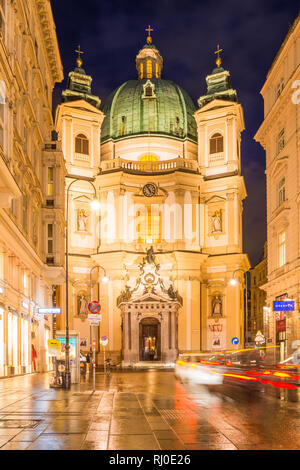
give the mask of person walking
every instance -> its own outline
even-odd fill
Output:
[[[36,367],[37,353],[33,344],[32,343],[31,354],[31,361],[33,364],[33,371],[36,372]]]

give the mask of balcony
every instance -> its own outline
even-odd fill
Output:
[[[0,144],[0,207],[9,208],[11,203],[11,199],[19,197],[22,195],[21,191],[11,171],[10,163],[5,154]]]
[[[156,162],[148,162],[132,161],[125,159],[120,158],[116,158],[112,160],[102,161],[100,165],[101,174],[102,173],[118,171],[123,171],[127,173],[144,174],[152,173],[157,174],[170,173],[176,171],[182,171],[194,173],[198,173],[198,165],[197,161],[193,160],[189,160],[181,158]]]

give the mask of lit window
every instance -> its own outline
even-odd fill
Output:
[[[277,138],[277,153],[281,153],[279,152],[284,148],[285,142],[285,132],[283,128],[278,135]]]
[[[161,240],[161,213],[158,209],[156,210],[150,206],[146,206],[145,210],[141,213],[139,210],[137,213],[137,227],[138,243],[159,243]]]
[[[47,224],[47,254],[53,254],[53,224]]]
[[[279,264],[278,262],[279,267],[283,266],[286,262],[286,235],[284,231],[278,234],[278,254]]]
[[[47,195],[49,196],[53,196],[53,191],[54,183],[53,178],[54,172],[54,168],[52,167],[48,167],[48,173],[47,178],[48,176],[47,189]]]
[[[283,177],[279,182],[277,185],[277,207],[278,207],[284,202],[286,198],[285,191],[285,177]]]
[[[223,136],[219,133],[215,133],[210,139],[210,154],[218,153],[223,152]]]
[[[140,161],[145,162],[157,162],[158,160],[157,156],[152,154],[147,154],[143,155],[140,159]]]
[[[147,78],[152,78],[152,62],[149,58],[149,60],[147,60]]]
[[[75,152],[77,153],[89,155],[89,141],[84,134],[79,134],[75,139]]]
[[[143,79],[143,63],[140,63],[140,79]]]
[[[159,67],[157,62],[155,65],[155,68],[156,78],[159,78]]]

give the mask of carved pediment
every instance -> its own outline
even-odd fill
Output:
[[[140,270],[140,274],[136,281],[136,285],[132,288],[126,284],[125,288],[117,299],[117,306],[124,302],[163,302],[169,302],[171,301],[180,303],[182,306],[182,298],[174,288],[172,282],[169,280],[169,286],[165,287],[164,281],[160,275],[160,266],[158,263],[154,254],[153,247],[152,247],[147,250],[146,257],[144,257],[142,262],[139,266]]]

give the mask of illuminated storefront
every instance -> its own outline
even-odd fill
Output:
[[[0,377],[3,376],[4,376],[4,369],[5,361],[4,363],[5,357],[5,353],[4,349],[5,345],[4,340],[4,310],[1,306],[0,308]]]

